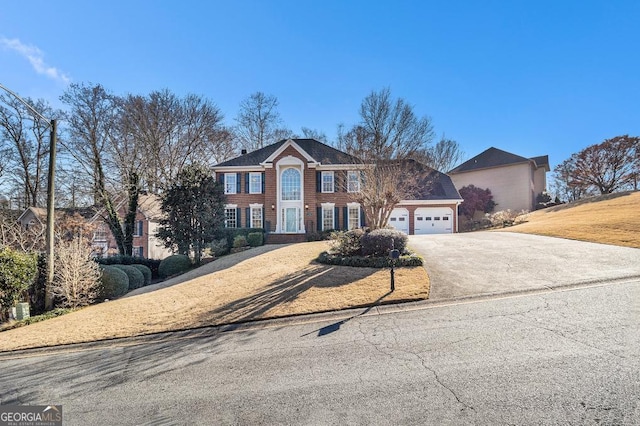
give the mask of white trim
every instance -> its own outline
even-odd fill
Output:
[[[327,202],[323,203],[321,203],[321,207],[324,209],[325,208],[335,208],[335,203]]]
[[[237,208],[237,204],[225,204],[225,207],[223,208],[228,209]]]
[[[318,218],[321,224],[321,230],[324,231],[330,229],[335,229],[335,203],[321,203],[321,217]],[[324,212],[326,211],[330,211],[331,213],[331,220],[332,222],[330,227],[329,228],[325,228],[324,219]]]
[[[257,203],[250,203],[249,206],[251,208],[262,208],[264,205],[265,204]]]
[[[303,149],[294,141],[292,139],[288,139],[285,143],[282,144],[279,148],[260,164],[261,166],[266,167],[266,163],[271,163],[290,146],[297,150],[307,161],[308,168],[314,168],[320,164]]]
[[[454,204],[458,205],[463,201],[458,199],[446,199],[442,200],[401,200],[397,205],[429,205],[444,204],[442,205]]]
[[[363,170],[374,166],[370,164],[327,164],[325,165],[319,165],[315,168],[320,171],[344,170]]]
[[[277,182],[276,189],[277,193],[276,204],[276,224],[275,233],[285,233],[284,228],[285,219],[283,216],[283,209],[287,207],[294,207],[298,209],[300,218],[299,230],[298,233],[305,233],[304,206],[305,172],[305,163],[297,157],[289,155],[279,160],[276,164],[276,178]],[[287,168],[292,168],[300,173],[300,200],[282,200],[282,174]]]
[[[348,170],[346,174],[346,188],[348,193],[359,193],[361,190],[361,177],[357,170]],[[353,191],[350,188],[350,173],[356,174],[357,190]]]
[[[253,203],[249,204],[249,222],[252,228],[254,227],[253,220],[253,211],[255,210],[259,210],[261,218],[260,216],[261,225],[256,228],[260,228],[264,226],[264,213],[263,204],[256,203]]]

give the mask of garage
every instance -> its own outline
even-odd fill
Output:
[[[431,207],[429,208],[416,208],[414,215],[414,234],[418,235],[423,234],[434,234],[453,233],[454,229],[453,210],[448,207]]]
[[[394,208],[389,218],[388,225],[395,229],[403,232],[409,235],[409,211],[405,208]]]

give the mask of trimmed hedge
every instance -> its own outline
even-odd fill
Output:
[[[253,247],[262,246],[264,243],[264,238],[263,233],[254,232],[248,234],[246,239],[249,246]]]
[[[173,255],[166,258],[161,261],[158,270],[160,278],[167,278],[167,277],[182,273],[190,269],[192,265],[190,260],[188,256],[184,255],[176,254],[178,255]]]
[[[133,264],[130,266],[134,267],[139,270],[142,274],[144,278],[144,283],[143,285],[145,286],[150,284],[152,279],[152,272],[150,268],[144,265],[140,264]]]
[[[331,254],[325,251],[320,254],[316,260],[320,263],[332,265],[356,267],[365,267],[380,268],[391,267],[392,260],[388,256],[382,257],[348,256],[343,256],[335,254]],[[399,256],[401,257],[396,260],[394,266],[397,267],[423,266],[423,260],[420,256],[413,254]]]
[[[114,265],[112,266],[121,270],[127,274],[128,280],[128,290],[130,291],[142,287],[145,282],[144,274],[132,265]]]
[[[227,248],[232,248],[235,238],[240,235],[246,237],[251,233],[260,233],[264,235],[265,232],[263,228],[223,228],[218,231],[216,235],[216,239],[227,239]]]
[[[118,264],[127,265],[139,264],[144,265],[151,269],[152,273],[152,278],[158,278],[159,276],[158,271],[159,265],[161,261],[157,259],[149,259],[142,257],[117,255],[113,256],[104,258],[97,258],[96,260],[99,264],[104,265],[114,265]]]
[[[129,285],[129,278],[125,272],[113,266],[105,265],[101,267],[102,271],[101,284],[99,290],[98,299],[111,299],[119,297],[127,293]]]
[[[242,235],[239,235],[235,237],[233,241],[233,248],[239,248],[244,247],[248,245],[247,239],[246,237]]]
[[[405,250],[408,238],[405,233],[394,229],[377,229],[366,233],[362,236],[360,241],[361,245],[361,254],[364,256],[388,256],[390,250],[397,249],[402,254]]]

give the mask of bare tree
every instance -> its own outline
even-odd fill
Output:
[[[400,201],[417,198],[420,193],[428,189],[432,182],[431,169],[411,159],[399,160],[379,161],[375,164],[364,166],[359,172],[360,183],[359,190],[351,193],[351,199],[361,205],[365,216],[365,222],[370,229],[384,228],[387,224],[392,211]]]
[[[427,148],[432,141],[434,136],[432,124],[429,117],[417,117],[411,105],[401,98],[392,99],[390,89],[386,88],[378,92],[373,92],[364,99],[360,107],[361,122],[345,132],[339,126],[338,144],[340,148],[348,153],[367,160],[382,159],[402,159],[411,157],[415,153]]]
[[[198,164],[211,165],[229,158],[235,151],[232,134],[222,125],[223,115],[212,102],[196,95],[191,95],[181,98],[167,90],[153,92],[147,97],[130,95],[123,100],[121,119],[121,138],[129,145],[138,145],[134,148],[144,167],[139,171],[143,187],[156,194],[166,185],[188,164]]]
[[[49,153],[49,123],[43,122],[39,117],[35,117],[32,111],[24,106],[19,100],[11,96],[0,95],[0,128],[2,138],[6,140],[10,146],[9,157],[3,161],[12,172],[14,186],[22,196],[21,207],[38,206],[42,204],[45,186],[47,160]],[[55,111],[43,100],[34,101],[28,98],[25,100],[38,111],[47,116],[54,118],[61,114]]]
[[[418,151],[414,157],[414,159],[423,163],[434,169],[445,173],[452,169],[463,161],[465,154],[456,140],[448,139],[443,135],[441,139],[433,146],[423,150]]]
[[[361,161],[361,181],[358,191],[349,191],[351,198],[362,206],[368,226],[374,229],[386,226],[391,212],[401,200],[416,198],[420,193],[421,189],[428,188],[431,169],[409,158],[428,149],[433,137],[433,131],[430,119],[426,117],[418,118],[409,104],[402,99],[392,99],[390,91],[387,87],[379,92],[373,92],[364,99],[360,108],[361,122],[346,130],[341,124],[338,128],[338,147]]]
[[[98,297],[101,274],[98,264],[92,258],[92,253],[90,243],[87,239],[77,235],[71,240],[58,242],[56,252],[56,267],[52,289],[52,294],[59,299],[62,306],[73,308],[90,305]]]
[[[267,95],[262,92],[255,92],[246,99],[241,102],[239,112],[235,120],[236,121],[235,132],[241,146],[245,149],[252,151],[276,142],[279,140],[293,136],[291,132],[282,126],[282,120],[277,110],[278,104],[278,99],[272,95]]]
[[[326,134],[322,131],[305,127],[302,127],[301,130],[304,138],[313,139],[328,144],[328,138]]]

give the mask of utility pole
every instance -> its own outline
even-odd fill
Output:
[[[57,123],[55,119],[49,120],[37,111],[27,102],[11,90],[0,84],[0,89],[4,90],[15,98],[21,103],[34,115],[34,119],[39,119],[49,124],[50,130],[50,140],[49,165],[47,191],[47,215],[46,238],[46,251],[47,269],[45,295],[45,309],[50,310],[53,306],[53,298],[51,292],[54,274],[54,216],[55,212],[54,208],[55,176],[55,165],[57,134]]]

